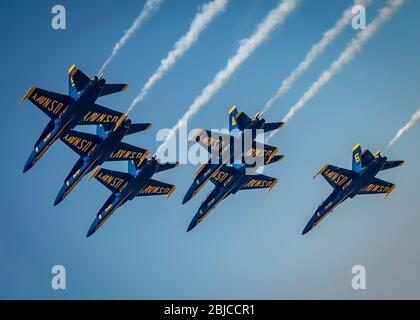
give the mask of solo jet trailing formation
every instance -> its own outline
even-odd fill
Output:
[[[353,149],[352,170],[337,167],[328,164],[324,165],[314,178],[321,174],[334,189],[334,190],[318,208],[304,229],[302,234],[305,234],[317,225],[340,204],[349,198],[353,198],[357,195],[374,194],[385,194],[385,198],[395,189],[396,185],[379,179],[375,177],[379,172],[385,170],[397,167],[403,165],[405,161],[388,161],[386,156],[382,156],[379,151],[374,155],[367,149],[363,151],[359,143]]]
[[[176,163],[168,163],[162,164],[154,156],[141,163],[138,169],[132,160],[128,162],[128,173],[98,168],[91,177],[97,180],[106,187],[113,193],[107,200],[99,211],[88,232],[87,237],[91,236],[117,209],[128,201],[132,201],[135,197],[161,195],[167,195],[167,199],[175,190],[175,185],[168,184],[151,178],[157,173],[171,169],[179,165]]]
[[[45,153],[54,142],[69,133],[69,131],[78,125],[93,125],[101,124],[107,127],[114,124],[118,124],[122,122],[126,116],[120,112],[99,105],[94,102],[100,97],[115,93],[127,89],[127,84],[106,84],[106,80],[101,75],[95,76],[90,79],[73,64],[68,71],[68,77],[69,95],[65,95],[49,91],[35,87],[31,87],[26,93],[19,103],[23,103],[27,98],[51,119],[36,142],[33,150],[24,167],[24,172],[28,171]]]

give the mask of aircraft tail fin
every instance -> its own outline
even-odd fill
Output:
[[[96,133],[99,137],[104,138],[105,138],[106,134],[106,130],[107,131],[103,125],[101,124],[100,124],[96,126]]]
[[[375,157],[368,149],[367,149],[363,151],[361,155],[362,163],[362,167],[366,167],[369,163],[373,161]]]
[[[239,130],[244,130],[248,125],[251,120],[251,119],[248,115],[243,112],[239,112],[236,118],[238,125]]]
[[[82,91],[86,86],[89,82],[89,77],[77,68],[75,64],[74,64],[69,68],[68,72],[69,80],[69,94],[73,99],[77,99],[79,95],[80,91]]]
[[[137,172],[137,170],[138,166],[136,164],[134,160],[130,160],[127,162],[128,168],[128,173],[133,176],[136,176]]]
[[[105,84],[104,88],[101,93],[100,96],[104,96],[108,95],[122,91],[126,90],[128,87],[128,85],[126,84]]]
[[[229,111],[229,132],[231,132],[236,129],[239,129],[238,126],[236,118],[238,114],[238,111],[236,106],[233,106]]]
[[[362,171],[363,168],[362,163],[362,157],[361,159],[362,150],[360,144],[358,144],[354,146],[352,152],[353,152],[352,159],[352,170],[358,173]]]
[[[398,160],[400,161],[386,161],[384,167],[380,170],[386,170],[401,166],[402,165],[406,162],[402,160]]]
[[[131,124],[131,125],[127,133],[127,135],[129,135],[140,132],[150,129],[152,126],[152,124],[150,123],[134,123],[136,124]]]

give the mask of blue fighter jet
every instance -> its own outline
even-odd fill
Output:
[[[195,171],[196,177],[186,194],[183,200],[183,204],[187,202],[195,196],[204,186],[209,180],[215,172],[222,168],[223,165],[230,164],[240,161],[244,162],[244,158],[258,157],[264,155],[264,164],[270,163],[276,155],[278,148],[255,141],[257,130],[260,130],[266,133],[283,127],[285,123],[281,122],[267,123],[264,119],[260,119],[258,112],[252,119],[243,112],[239,112],[234,105],[229,111],[229,134],[225,134],[201,129],[194,134],[191,141],[196,141],[211,153],[211,159],[206,163],[204,163]],[[246,139],[253,141],[247,145]],[[275,161],[281,160],[276,156]],[[238,148],[238,142],[241,146]]]
[[[120,126],[115,126],[106,132],[103,125],[97,125],[97,135],[71,130],[60,139],[80,156],[80,157],[66,178],[62,187],[55,200],[54,205],[60,203],[72,190],[83,177],[94,169],[102,164],[106,161],[110,161],[133,160],[138,167],[150,152],[150,151],[122,142],[122,140],[125,136],[146,130],[151,127],[151,123],[144,123],[132,124],[130,119],[126,119]]]
[[[127,84],[106,84],[105,79],[101,76],[95,76],[90,79],[73,64],[68,72],[69,74],[69,95],[65,95],[49,91],[34,87],[30,88],[21,100],[20,103],[28,99],[42,111],[51,119],[35,144],[34,149],[28,159],[24,167],[24,172],[28,171],[45,153],[54,142],[64,136],[77,125],[86,125],[101,124],[107,127],[114,124],[122,122],[126,116],[119,112],[106,108],[95,103],[98,97],[104,96],[127,89]]]
[[[176,163],[168,163],[162,164],[153,156],[147,160],[143,161],[138,169],[136,167],[133,161],[129,161],[128,173],[98,168],[91,177],[96,179],[106,187],[111,190],[112,194],[107,200],[98,213],[87,233],[87,237],[91,236],[116,210],[128,201],[132,200],[136,197],[159,195],[167,195],[167,199],[175,191],[175,185],[169,184],[152,179],[152,176],[157,173],[171,169],[179,165]]]
[[[403,165],[405,161],[388,161],[386,156],[382,156],[379,151],[374,155],[368,150],[363,151],[359,143],[353,149],[352,170],[344,169],[327,164],[321,168],[316,177],[321,174],[334,189],[330,195],[318,208],[304,229],[302,234],[305,234],[317,225],[331,212],[340,204],[349,198],[353,198],[357,195],[372,194],[385,194],[385,198],[395,189],[396,185],[379,179],[375,177],[379,172],[385,170],[397,167]]]
[[[194,228],[222,201],[228,196],[241,190],[266,189],[270,192],[277,182],[277,179],[261,174],[247,174],[248,165],[246,163],[238,165],[222,165],[222,167],[211,176],[210,181],[216,186],[209,194],[201,205],[198,211],[193,218],[188,227],[187,232],[188,232]],[[280,156],[270,162],[271,163],[281,160]]]

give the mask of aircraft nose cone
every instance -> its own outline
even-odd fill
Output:
[[[90,227],[86,235],[86,238],[88,238],[95,232],[94,228]]]
[[[194,225],[193,220],[189,225],[187,229],[187,232],[191,231],[195,226],[195,223]]]
[[[307,224],[304,229],[302,233],[302,235],[304,235],[310,231],[311,230],[311,226],[308,224]]]
[[[197,226],[197,220],[198,220],[195,216],[190,223],[187,229],[187,232],[191,231],[193,229]]]
[[[96,232],[97,228],[96,228],[98,224],[99,220],[97,216],[94,221],[92,223],[86,235],[87,239],[88,238],[93,234]]]
[[[189,193],[187,193],[184,197],[182,203],[183,204],[184,204],[189,201],[192,197],[193,196]]]
[[[24,174],[26,172],[33,167],[34,163],[32,157],[30,157],[25,164],[23,171]]]

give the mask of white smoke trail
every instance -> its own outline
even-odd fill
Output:
[[[286,17],[297,7],[299,0],[282,0],[274,9],[270,11],[251,36],[240,41],[240,45],[234,56],[231,57],[224,68],[218,72],[212,82],[205,87],[199,96],[195,98],[194,102],[191,104],[186,112],[174,127],[171,128],[169,133],[165,142],[160,145],[156,152],[157,155],[164,147],[169,140],[174,137],[181,124],[186,122],[198,112],[202,106],[206,104],[231,76],[242,64],[269,36],[273,30],[284,22]]]
[[[162,60],[159,67],[155,72],[148,80],[136,98],[132,102],[127,111],[128,114],[133,108],[143,100],[155,83],[163,77],[166,73],[177,61],[181,57],[186,53],[197,40],[202,31],[211,23],[214,18],[226,8],[228,0],[213,0],[213,1],[206,3],[195,16],[188,31],[176,42],[172,50],[168,54],[165,59]]]
[[[114,46],[111,54],[105,62],[98,73],[99,74],[103,73],[103,72],[107,66],[114,58],[118,53],[120,49],[124,46],[133,34],[140,28],[147,18],[151,16],[151,15],[158,10],[163,1],[164,0],[147,0],[141,11],[128,30],[126,30],[124,34],[120,39]]]
[[[313,98],[323,87],[326,84],[341,70],[343,66],[347,64],[362,50],[364,45],[377,33],[384,22],[385,22],[395,14],[400,7],[404,4],[405,0],[388,0],[387,5],[381,9],[379,13],[367,27],[367,29],[359,32],[348,44],[345,50],[340,55],[322,75],[311,86],[298,101],[289,111],[283,120],[285,122],[289,121],[297,112],[305,106],[307,102]],[[273,131],[267,140],[273,137],[277,131]]]
[[[387,150],[394,144],[408,131],[417,124],[420,123],[420,109],[413,114],[409,122],[403,127],[399,130],[395,136],[389,143],[386,149]]]
[[[293,72],[284,80],[274,96],[267,101],[261,113],[261,115],[267,111],[273,106],[274,102],[280,98],[291,89],[291,87],[296,80],[304,73],[319,56],[323,54],[328,45],[337,38],[337,37],[351,21],[354,16],[353,11],[352,13],[353,5],[343,12],[342,16],[336,21],[335,25],[324,33],[320,41],[313,45],[303,60]],[[355,5],[361,5],[365,6],[369,5],[372,0],[355,0]]]

